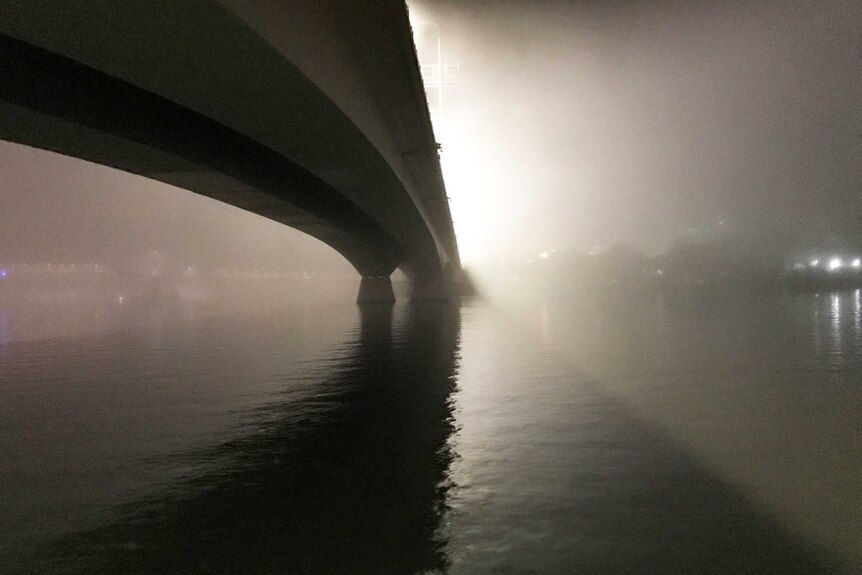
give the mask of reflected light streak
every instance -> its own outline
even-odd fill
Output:
[[[841,314],[841,296],[837,293],[832,293],[830,299],[830,315],[829,336],[832,344],[832,348],[834,355],[841,351],[842,345]]]
[[[856,289],[854,292],[854,330],[858,341],[859,336],[862,331],[862,290]]]

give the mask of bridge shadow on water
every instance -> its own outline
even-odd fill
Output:
[[[534,352],[517,336],[510,347],[499,342],[507,337],[494,327],[477,336],[475,317],[463,320],[471,335],[462,340],[460,311],[439,306],[382,307],[365,309],[348,345],[319,367],[319,381],[310,395],[299,395],[287,388],[245,420],[240,432],[220,445],[181,455],[197,473],[167,486],[151,497],[120,507],[111,523],[48,543],[28,573],[363,573],[374,574],[455,573],[714,574],[735,573],[796,575],[841,572],[831,558],[799,541],[656,428],[594,385],[587,396],[557,402],[572,419],[553,421],[553,411],[526,413],[518,409],[501,420],[513,430],[510,437],[503,429],[475,444],[456,428],[476,422],[468,406],[454,407],[460,384],[461,354],[471,353],[485,364],[495,392],[512,385],[516,394],[535,394],[543,389],[512,367]],[[532,417],[547,436],[527,439],[511,419]],[[483,471],[458,486],[460,468],[481,465]],[[578,374],[567,372],[547,392],[564,389]],[[480,453],[482,462],[455,460],[460,450]],[[470,506],[471,490],[493,494]]]
[[[115,523],[53,543],[45,565],[48,571],[87,573],[410,573],[445,569],[444,541],[438,533],[447,491],[447,470],[452,456],[448,442],[453,429],[451,396],[456,384],[459,320],[456,310],[444,314],[440,306],[411,306],[395,317],[389,306],[363,308],[361,321],[344,355],[328,366],[318,394],[298,401],[289,395],[261,409],[254,429],[207,452],[187,455],[192,460],[205,462],[210,469],[202,475],[179,482],[152,499],[129,504]]]

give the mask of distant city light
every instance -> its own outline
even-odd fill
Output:
[[[810,266],[812,267],[816,267],[820,264],[819,259],[814,259],[810,261]]]
[[[858,258],[857,258],[853,260],[852,264],[851,264],[853,268],[858,268],[862,267],[862,259]]]
[[[0,270],[0,278],[4,278],[7,277],[8,274],[6,270]]]
[[[549,256],[549,252],[545,251],[539,254],[539,257],[543,259],[547,259]]]
[[[831,258],[828,265],[830,271],[832,271],[840,269],[843,267],[843,261],[839,258]]]

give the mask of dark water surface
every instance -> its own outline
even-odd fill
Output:
[[[714,302],[608,297],[588,303],[559,300],[502,306],[470,301],[458,308],[422,305],[360,310],[354,305],[313,306],[242,315],[175,314],[145,321],[111,320],[88,334],[18,339],[7,309],[0,363],[0,573],[776,573],[853,573],[858,560],[862,508],[859,430],[862,384],[862,318],[858,291],[832,296],[775,296],[753,300]]]

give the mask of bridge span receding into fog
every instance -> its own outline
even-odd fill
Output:
[[[64,0],[8,0],[0,17],[0,139],[58,152],[154,179],[231,204],[307,233],[340,252],[362,276],[359,301],[392,301],[391,273],[399,267],[412,283],[412,300],[451,298],[461,263],[406,7],[402,0],[294,0],[285,3],[278,0],[165,0],[68,2]]]

